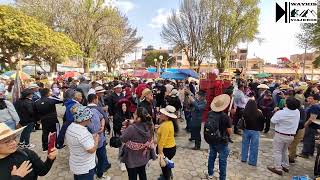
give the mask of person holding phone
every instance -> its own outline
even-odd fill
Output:
[[[25,127],[15,130],[10,129],[5,123],[0,123],[0,172],[1,176],[0,179],[6,180],[9,179],[17,179],[32,180],[36,180],[38,176],[45,176],[50,170],[55,159],[56,159],[57,153],[56,148],[53,148],[50,153],[49,153],[45,162],[43,162],[37,154],[33,151],[27,148],[23,149],[18,148],[17,138],[25,128]]]
[[[69,164],[70,170],[73,172],[75,180],[93,180],[94,178],[96,164],[95,159],[96,155],[96,151],[98,148],[99,138],[99,134],[92,134],[88,131],[87,126],[91,123],[91,119],[93,115],[89,107],[81,106],[76,106],[71,109],[74,114],[74,122],[71,123],[67,129],[65,139],[70,151]]]

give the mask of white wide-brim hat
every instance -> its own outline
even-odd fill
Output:
[[[0,123],[0,141],[4,141],[5,139],[14,135],[17,135],[21,133],[22,131],[26,126],[23,127],[16,130],[13,130],[4,123]]]
[[[176,95],[177,97],[179,93],[177,89],[173,89],[170,94],[170,96],[176,97]]]
[[[124,87],[120,84],[119,84],[115,86],[114,89],[117,88],[122,88]]]
[[[223,95],[216,96],[213,100],[210,106],[211,110],[215,112],[220,112],[225,110],[229,105],[231,100],[230,96],[226,94],[221,94]]]
[[[169,105],[164,108],[160,109],[160,113],[161,113],[167,116],[168,117],[175,119],[177,119],[177,115],[175,114],[176,110],[176,108],[172,106]]]
[[[260,85],[256,87],[259,89],[270,89],[268,88],[270,87],[265,84],[260,84]]]
[[[35,83],[33,83],[29,85],[28,88],[31,89],[35,88],[39,88],[39,86]]]
[[[96,94],[97,93],[102,93],[107,91],[101,86],[97,86],[95,89]]]

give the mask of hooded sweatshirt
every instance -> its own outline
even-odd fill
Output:
[[[120,138],[121,140],[124,144],[121,154],[121,162],[125,163],[128,168],[132,168],[139,167],[146,165],[150,159],[155,159],[156,157],[154,148],[148,147],[138,150],[134,150],[129,146],[130,142],[137,143],[146,144],[149,140],[149,142],[153,143],[150,131],[146,123],[136,123],[131,125],[127,128],[127,129],[123,131],[122,135]]]
[[[71,114],[71,109],[74,105],[78,103],[79,105],[80,103],[72,99],[67,99],[64,104],[65,104],[66,108],[65,115],[66,121],[73,122],[74,120],[72,112]]]

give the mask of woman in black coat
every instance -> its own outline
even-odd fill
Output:
[[[121,129],[123,125],[122,123],[126,120],[132,119],[132,113],[130,112],[130,108],[131,104],[130,101],[125,98],[124,98],[120,100],[119,101],[116,105],[116,113],[114,114],[113,121],[113,129],[114,133],[116,136],[120,136],[121,134]]]

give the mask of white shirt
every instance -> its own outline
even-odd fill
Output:
[[[249,99],[241,90],[237,89],[236,89],[233,94],[234,96],[234,107],[238,108],[237,107],[244,109]]]
[[[294,110],[291,110],[287,108],[283,108],[285,109],[276,112],[271,119],[271,122],[275,124],[275,131],[286,134],[296,134],[296,130],[297,131],[300,119],[300,112],[298,109]]]
[[[66,137],[65,135],[66,143],[69,148],[70,154],[69,163],[70,169],[74,174],[78,175],[87,173],[96,166],[95,159],[95,153],[91,154],[86,151],[94,147],[94,140],[92,134],[88,131],[86,127],[80,125],[75,123],[71,123],[66,132]]]

